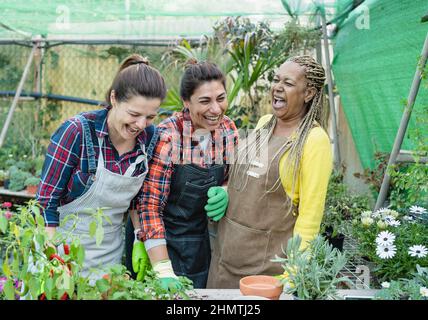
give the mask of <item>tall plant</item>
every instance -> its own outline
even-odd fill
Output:
[[[300,26],[295,19],[287,24],[282,32],[278,33],[273,32],[267,22],[252,23],[248,18],[233,18],[229,17],[214,26],[216,37],[226,44],[226,50],[233,62],[227,71],[233,82],[232,87],[228,94],[228,101],[234,107],[229,110],[234,116],[239,116],[241,107],[245,109],[244,115],[248,117],[246,121],[240,125],[244,127],[254,125],[260,116],[260,103],[263,96],[268,89],[275,68],[285,61],[291,53],[314,46],[314,41],[308,41],[308,39],[320,38],[316,31],[310,31]]]

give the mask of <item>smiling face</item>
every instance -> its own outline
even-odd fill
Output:
[[[281,65],[274,77],[272,82],[271,93],[273,113],[278,118],[282,120],[291,120],[302,119],[307,112],[305,104],[310,101],[316,92],[316,90],[310,87],[307,87],[307,81],[305,75],[305,68],[294,62],[288,61]]]
[[[151,125],[158,112],[161,102],[160,98],[149,98],[142,96],[134,96],[125,101],[117,102],[114,98],[114,92],[113,90],[111,99],[113,107],[109,112],[108,123],[110,134],[123,141],[135,140],[138,135],[148,126]]]
[[[185,101],[184,102],[185,107],[189,109],[192,122],[195,129],[206,129],[210,131],[213,131],[218,128],[223,118],[223,116],[227,109],[228,105],[226,91],[221,81],[213,81],[205,82],[195,89],[189,100]]]

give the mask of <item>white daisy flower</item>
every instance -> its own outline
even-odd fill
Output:
[[[364,211],[361,213],[361,217],[364,218],[370,218],[372,214],[372,212],[370,211]]]
[[[403,219],[408,221],[412,221],[415,219],[411,216],[406,215],[406,216],[403,217]]]
[[[382,208],[372,213],[372,218],[377,219],[381,217],[382,215],[383,210],[387,210],[384,208]]]
[[[371,218],[369,217],[365,218],[362,218],[361,221],[364,226],[369,226],[375,221]]]
[[[428,288],[424,287],[421,287],[420,290],[420,294],[424,297],[428,297]]]
[[[382,246],[388,246],[393,245],[394,242],[396,237],[394,234],[388,231],[382,231],[377,235],[376,240],[377,245]]]
[[[381,283],[382,288],[389,288],[390,287],[390,283],[386,281]]]
[[[409,248],[408,254],[413,257],[423,258],[424,257],[428,254],[428,250],[425,246],[421,245],[414,245],[410,247]]]
[[[387,246],[378,246],[376,249],[376,254],[382,259],[388,259],[394,257],[396,252],[396,246],[394,245],[391,245]]]
[[[416,206],[415,205],[410,207],[409,211],[414,214],[423,214],[427,212],[427,209],[423,208],[424,207]]]
[[[378,220],[377,225],[379,229],[387,229],[385,228],[389,225],[387,223],[381,220]]]
[[[396,210],[390,209],[389,211],[389,215],[396,219],[397,217],[398,219],[399,214]]]
[[[396,227],[402,224],[401,223],[401,222],[397,220],[393,219],[391,220],[388,222],[387,222],[389,226],[393,226]]]

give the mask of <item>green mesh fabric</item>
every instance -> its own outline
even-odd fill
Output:
[[[230,16],[252,16],[256,19],[268,18],[274,22],[283,22],[285,13],[280,0],[264,1],[246,0],[232,1],[226,0],[206,1],[184,0],[152,0],[148,1],[126,0],[111,0],[107,1],[93,0],[52,1],[48,0],[1,0],[0,5],[0,21],[3,26],[0,30],[0,36],[30,36],[38,35],[47,36],[64,35],[87,36],[94,35],[103,37],[120,36],[151,37],[176,36],[196,36],[212,32],[212,24],[221,17]]]
[[[428,23],[421,23],[421,17],[428,11],[428,2],[424,0],[368,0],[363,4],[368,8],[369,24],[369,29],[361,29],[362,8],[354,10],[347,19],[340,27],[334,42],[334,51],[333,72],[344,110],[363,166],[373,168],[375,164],[372,156],[376,151],[391,152],[394,141],[413,79],[414,75],[428,29]],[[421,85],[407,133],[415,127],[415,112],[422,110],[422,106],[428,105],[428,89],[426,85]],[[411,150],[413,147],[407,134],[401,149]]]
[[[328,18],[332,18],[337,13],[349,6],[352,0],[241,0],[235,1],[225,0],[207,1],[185,0],[111,0],[107,1],[95,0],[31,0],[1,0],[0,5],[0,38],[26,38],[37,35],[48,36],[69,36],[82,37],[97,36],[97,38],[122,37],[154,37],[199,36],[212,33],[212,26],[214,22],[227,16],[248,16],[254,21],[269,19],[273,29],[281,29],[286,21],[290,19],[289,10],[298,16],[310,16],[314,14],[316,6],[325,8]]]

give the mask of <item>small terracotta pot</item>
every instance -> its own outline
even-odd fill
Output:
[[[243,295],[259,296],[274,300],[278,300],[283,290],[283,286],[277,278],[271,276],[261,275],[254,275],[252,276],[248,276],[240,279],[240,290]]]
[[[37,186],[38,188],[37,184],[36,186],[28,185],[26,188],[26,192],[30,194],[36,194],[37,190]]]

